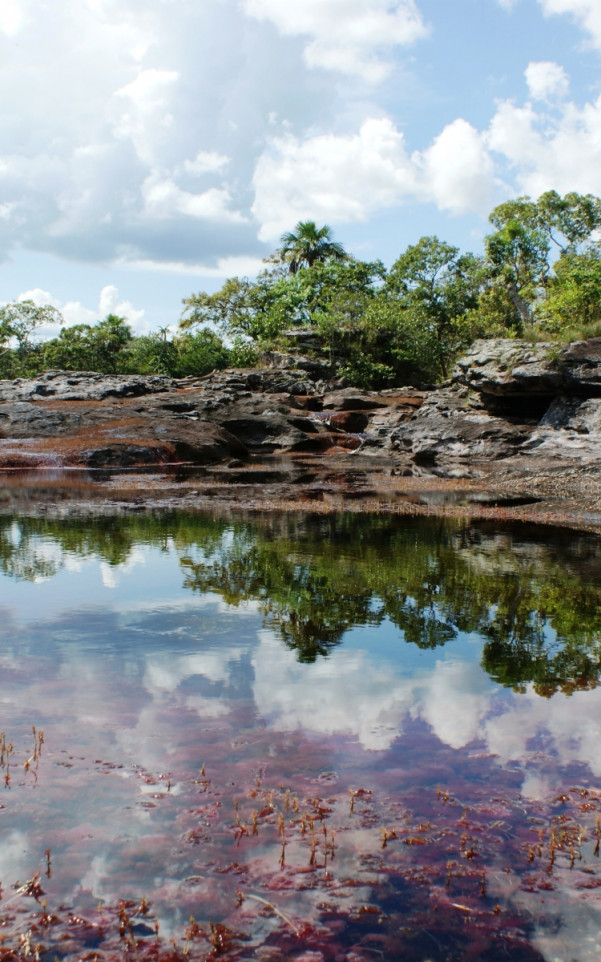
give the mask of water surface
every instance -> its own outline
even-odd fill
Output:
[[[597,537],[532,527],[361,515],[260,517],[247,521],[179,514],[80,521],[9,518],[0,519],[0,688],[1,710],[0,879],[6,945],[40,944],[46,957],[190,958],[335,960],[499,958],[561,960],[598,958],[601,921],[599,854],[601,803],[601,542]]]

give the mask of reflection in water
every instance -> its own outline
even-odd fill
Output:
[[[598,856],[601,812],[601,688],[597,688],[601,653],[601,544],[596,537],[529,528],[357,515],[260,518],[251,522],[178,515],[81,522],[21,518],[0,521],[0,662],[2,727],[15,746],[12,773],[1,804],[0,876],[6,884],[32,875],[49,849],[53,854],[46,898],[91,918],[101,900],[107,913],[122,898],[150,898],[164,937],[180,938],[191,914],[204,923],[191,957],[206,958],[215,923],[241,937],[220,947],[223,958],[294,958],[304,949],[322,958],[459,959],[475,953],[487,958],[597,958],[600,917]],[[33,724],[47,733],[42,757],[26,769]]]

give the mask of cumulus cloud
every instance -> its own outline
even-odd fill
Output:
[[[113,285],[106,285],[100,290],[97,308],[89,308],[77,301],[69,301],[63,302],[49,291],[39,288],[27,290],[18,295],[17,301],[31,300],[38,305],[49,305],[58,309],[64,318],[64,326],[68,327],[78,324],[87,324],[92,325],[103,319],[109,314],[115,314],[126,318],[135,334],[147,333],[148,327],[146,322],[144,309],[135,308],[133,304],[120,296],[118,288]],[[58,336],[61,328],[57,325],[48,325],[38,331],[38,336],[44,340]]]
[[[569,80],[564,68],[553,62],[548,61],[530,62],[525,71],[525,76],[531,97],[537,100],[546,100],[567,95],[569,88]]]
[[[24,19],[24,15],[23,6],[16,0],[3,0],[0,4],[0,30],[10,37],[18,33]]]
[[[240,203],[249,206],[244,186],[253,153],[243,149],[251,123],[268,128],[267,110],[261,120],[249,108],[262,85],[274,88],[273,107],[280,109],[280,84],[272,82],[281,65],[277,52],[263,72],[252,75],[247,66],[254,56],[253,39],[242,50],[238,35],[246,21],[233,0],[207,6],[184,0],[174,5],[158,0],[122,0],[121,4],[67,0],[57,9],[41,6],[32,17],[31,0],[2,0],[0,7],[0,93],[4,106],[0,150],[0,260],[17,246],[93,262],[175,260],[214,267],[219,258],[259,255],[264,252]],[[35,72],[23,49],[35,51]]]
[[[416,154],[414,158],[422,175],[416,196],[434,201],[441,210],[448,210],[456,215],[472,211],[485,211],[490,203],[494,182],[494,167],[492,159],[481,134],[470,124],[462,119],[457,119],[446,126],[422,155]]]
[[[489,201],[494,181],[492,161],[482,137],[474,127],[460,118],[447,126],[425,151],[408,154],[403,133],[387,118],[370,118],[365,121],[357,133],[344,135],[325,134],[301,139],[291,134],[273,138],[257,163],[253,179],[255,198],[252,210],[260,225],[260,238],[272,240],[292,223],[308,217],[328,221],[364,221],[371,214],[397,205],[409,198],[435,202],[441,208],[457,213],[483,209]]]
[[[236,223],[244,223],[248,219],[239,211],[230,208],[232,198],[228,189],[212,187],[198,195],[182,189],[169,177],[163,178],[154,171],[142,184],[142,193],[144,200],[144,212],[152,217],[161,218],[173,217],[178,214],[183,214],[203,220]]]
[[[174,118],[169,109],[172,88],[178,81],[180,76],[178,72],[173,70],[160,70],[153,68],[140,71],[134,80],[116,91],[114,97],[123,102],[114,125],[114,133],[117,138],[131,141],[140,160],[150,166],[157,161],[161,140],[167,138],[174,123]]]
[[[129,258],[118,265],[131,270],[137,270],[170,273],[216,279],[224,279],[236,276],[253,277],[266,267],[264,259],[241,255],[243,256],[220,257],[215,265],[196,263],[191,264],[180,261],[176,261]]]
[[[294,730],[303,728],[308,731],[323,734],[343,733],[356,736],[365,749],[386,750],[401,733],[403,720],[413,704],[413,681],[409,678],[391,676],[390,666],[373,664],[364,652],[337,650],[330,657],[310,666],[310,684],[306,666],[298,662],[294,652],[286,651],[271,632],[259,632],[260,643],[252,657],[255,676],[253,689],[257,708],[270,725],[279,730]]]
[[[597,0],[539,0],[545,15],[562,14],[570,14],[590,35],[595,46],[601,49],[601,6]]]
[[[501,195],[554,189],[600,192],[601,102],[571,103],[565,68],[545,59],[527,65],[523,101],[506,99],[490,107],[491,124],[441,109],[437,127],[411,129],[405,113],[395,109],[409,100],[408,84],[367,88],[365,81],[381,81],[402,51],[429,33],[417,0],[227,0],[199,4],[197,0],[65,0],[59,5],[34,5],[33,0],[0,0],[0,94],[4,107],[0,139],[0,261],[16,250],[52,253],[64,259],[186,273],[218,279],[238,272],[255,273],[270,243],[299,219],[309,218],[334,224],[361,223],[410,202],[428,203],[451,215],[485,214]],[[570,15],[601,44],[601,8],[594,0],[539,0],[539,13]],[[67,313],[88,321],[97,308],[74,304]],[[35,51],[35,71],[23,50]]]
[[[272,21],[283,35],[309,37],[304,53],[306,65],[356,75],[370,82],[379,82],[390,72],[391,66],[385,55],[398,46],[410,45],[428,33],[414,0],[397,0],[393,4],[386,0],[272,0],[243,0],[242,7],[249,16]]]
[[[563,193],[573,190],[601,194],[601,95],[595,100],[580,107],[569,101],[562,103],[558,111],[549,113],[544,110],[536,111],[531,103],[521,107],[510,101],[501,101],[492,120],[486,138],[489,149],[503,156],[513,171],[520,191],[535,196],[551,188]]]

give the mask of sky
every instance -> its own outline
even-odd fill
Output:
[[[551,190],[601,194],[601,0],[59,0],[0,0],[0,304],[27,298],[59,307],[68,323],[94,323],[111,312],[126,316],[137,334],[177,324],[184,298],[199,290],[215,291],[228,276],[253,276],[287,231],[301,219],[329,225],[350,254],[391,265],[407,246],[432,233],[464,250],[481,251],[491,208],[509,197]]]

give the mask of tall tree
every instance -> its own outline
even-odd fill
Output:
[[[7,304],[0,309],[0,347],[4,347],[10,339],[14,338],[18,345],[19,353],[24,353],[29,345],[32,334],[43,325],[52,324],[62,324],[64,319],[59,311],[51,305],[37,305],[33,300],[24,300]]]
[[[500,205],[493,210],[489,217],[490,222],[497,228],[496,232],[485,238],[486,255],[493,279],[505,289],[524,327],[534,324],[534,307],[542,295],[546,286],[550,269],[549,261],[550,243],[548,231],[542,228],[537,205],[528,197],[521,197]]]
[[[399,334],[403,340],[408,336],[417,343],[427,344],[431,355],[429,365],[438,368],[438,375],[446,376],[450,360],[458,349],[465,346],[466,335],[463,320],[468,311],[476,307],[482,269],[482,261],[471,254],[460,254],[459,249],[442,241],[435,236],[421,238],[417,244],[409,246],[391,267],[386,283],[389,305],[394,305],[399,317]],[[413,356],[413,345],[395,344],[394,351],[409,351]]]
[[[276,254],[276,258],[287,265],[290,273],[295,274],[301,267],[310,267],[316,263],[331,260],[346,260],[347,255],[342,245],[334,241],[332,230],[327,224],[318,229],[314,221],[300,221],[293,231],[283,234],[281,238],[281,245]]]

